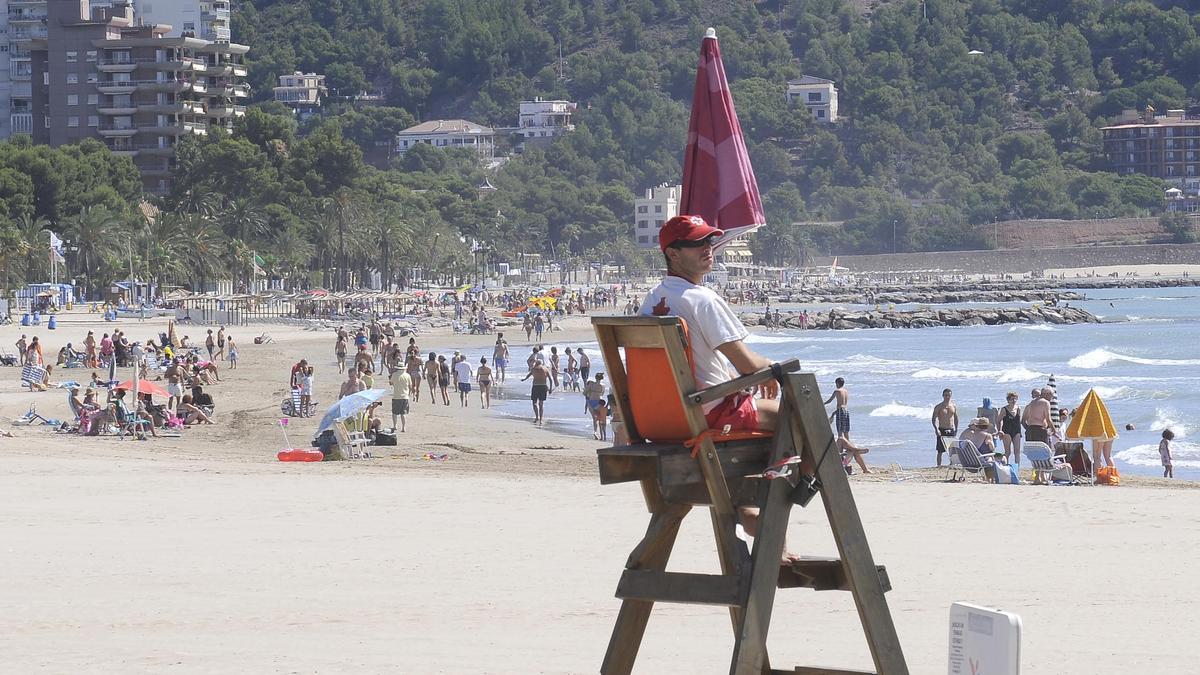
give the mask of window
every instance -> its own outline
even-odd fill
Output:
[[[647,213],[648,211],[648,206],[644,205],[642,205],[638,207],[638,213]]]
[[[86,82],[89,84],[94,84],[98,83],[98,73],[88,73],[86,76]]]
[[[99,127],[99,116],[94,115],[90,115],[88,118],[88,127]]]
[[[67,127],[79,127],[79,116],[69,116],[67,119]]]
[[[640,220],[638,220],[638,228],[640,229],[644,229],[648,228],[648,221],[644,219]]]
[[[820,103],[822,100],[822,94],[819,92],[810,92],[807,94],[808,102],[813,103]]]
[[[67,106],[74,106],[78,105],[78,95],[74,94],[68,94],[67,97]]]
[[[664,221],[660,219],[655,221],[656,227],[660,228],[664,225]]]
[[[86,58],[87,62],[91,62],[93,63],[97,61],[97,50],[90,50],[86,52]]]
[[[49,116],[45,116],[44,119],[44,127],[48,130],[51,126],[51,121]]]
[[[638,242],[643,244],[648,243],[649,243],[649,237],[645,235],[639,235],[638,238]]]
[[[68,51],[64,54],[66,54],[66,63],[73,63],[77,62],[78,56],[78,51]]]
[[[98,94],[89,94],[87,97],[87,105],[98,105]]]
[[[820,119],[826,118],[825,117],[825,110],[823,109],[818,109],[816,112],[816,117]]]
[[[78,73],[67,73],[66,78],[66,84],[78,84]]]
[[[48,85],[50,84],[49,79],[49,72],[44,70],[43,75],[43,85],[49,86]]]
[[[662,213],[662,205],[655,205],[655,212],[658,213]]]
[[[183,31],[190,31],[195,32],[195,21],[192,22],[183,22]]]

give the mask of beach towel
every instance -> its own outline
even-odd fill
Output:
[[[21,374],[21,380],[23,385],[27,386],[32,383],[41,383],[44,379],[47,371],[42,367],[35,364],[28,364],[23,367]]]

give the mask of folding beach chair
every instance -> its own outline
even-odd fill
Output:
[[[1034,483],[1047,484],[1052,481],[1062,481],[1074,483],[1074,477],[1071,465],[1065,461],[1066,455],[1054,455],[1047,443],[1035,442],[1025,442],[1022,451],[1023,456],[1029,463],[1034,473]]]
[[[730,673],[740,675],[772,673],[849,673],[843,670],[810,668],[771,670],[766,645],[776,586],[851,591],[877,673],[906,675],[908,670],[883,593],[891,587],[885,570],[874,563],[813,375],[790,372],[800,367],[794,360],[698,392],[690,364],[684,326],[677,317],[596,317],[592,319],[614,396],[631,445],[598,450],[601,484],[639,481],[651,518],[645,536],[629,557],[615,593],[623,600],[600,672],[607,674],[631,672],[655,601],[728,606],[735,634]],[[780,425],[775,434],[708,430],[701,405],[773,379],[781,383]],[[841,558],[810,558],[781,566],[785,532],[792,503],[804,505],[819,491]],[[665,569],[682,520],[695,504],[708,506],[722,574],[667,573]],[[761,509],[752,553],[735,535],[737,506],[758,505]]]
[[[360,431],[350,431],[341,420],[334,422],[333,427],[338,449],[342,459],[356,459],[370,456],[366,449],[369,439]]]
[[[957,453],[961,472],[960,480],[965,480],[967,473],[987,476],[987,469],[994,469],[995,465],[991,457],[981,455],[973,442],[967,439],[960,439],[958,443]]]
[[[21,385],[31,389],[33,383],[42,383],[46,374],[46,369],[41,366],[34,364],[27,364],[22,368],[21,375]]]

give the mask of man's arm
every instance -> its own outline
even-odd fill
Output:
[[[959,426],[959,420],[956,406],[951,406],[951,412],[952,420],[954,429],[957,430]]]
[[[721,345],[717,348],[732,364],[739,374],[746,375],[772,366],[772,361],[750,349],[742,340],[735,340]],[[773,379],[761,384],[764,398],[775,399],[778,394],[778,382]]]
[[[931,418],[931,424],[936,432],[938,429],[938,413],[940,406],[940,404],[934,406],[933,411]]]

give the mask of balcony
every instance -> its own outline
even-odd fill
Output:
[[[10,126],[12,134],[31,134],[33,125],[32,118],[32,113],[14,113],[10,115]]]
[[[103,81],[96,84],[97,89],[101,94],[115,95],[128,94],[132,93],[138,89],[138,85],[137,81],[129,80],[112,80],[108,81]]]
[[[207,93],[208,89],[207,84],[203,82],[197,81],[195,82],[191,82],[189,86],[194,93],[203,94]]]
[[[137,67],[137,63],[131,58],[123,59],[111,59],[101,60],[97,62],[97,69],[101,72],[109,73],[120,72],[128,73],[133,71]]]
[[[41,22],[47,19],[47,12],[22,12],[9,10],[8,15],[9,24],[35,22]]]
[[[235,113],[235,107],[231,105],[208,105],[206,114],[211,117],[220,118],[232,117]]]
[[[221,64],[206,64],[202,71],[204,75],[216,77],[225,77],[230,75],[232,71],[230,64],[223,63]]]
[[[160,92],[179,93],[190,87],[192,84],[185,80],[147,80],[138,82],[139,90],[150,92]]]
[[[164,146],[152,143],[140,143],[135,146],[142,154],[149,156],[169,156],[173,155],[175,150],[173,146],[169,145]]]
[[[97,107],[97,111],[100,115],[117,116],[126,116],[135,114],[138,110],[137,106],[130,102],[122,102],[120,103],[104,103]]]
[[[203,60],[190,57],[173,57],[161,60],[144,60],[150,67],[156,70],[182,72],[203,71],[206,65]]]
[[[138,128],[129,122],[129,124],[113,125],[100,125],[97,132],[102,136],[107,138],[126,137],[130,137],[137,133]]]
[[[116,148],[111,149],[111,154],[118,157],[136,157],[139,155],[139,151],[135,149],[123,148],[118,149]]]
[[[241,98],[249,97],[251,95],[250,86],[245,84],[241,84],[233,87],[234,91],[234,96]]]
[[[140,112],[163,114],[204,114],[203,108],[199,103],[188,101],[177,101],[168,103],[158,103],[142,104],[137,107]]]
[[[233,75],[237,77],[246,77],[248,74],[248,70],[245,65],[239,64],[233,64],[232,69]]]
[[[175,136],[185,133],[194,133],[203,135],[207,133],[207,125],[202,122],[194,122],[188,121],[176,120],[158,123],[141,124],[137,125],[137,131],[143,133],[152,135]]]

